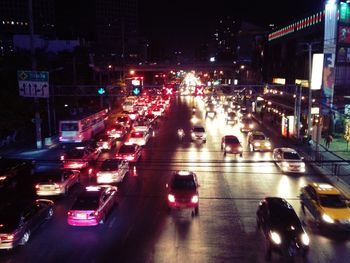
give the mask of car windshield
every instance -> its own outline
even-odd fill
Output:
[[[101,168],[101,170],[107,171],[110,170],[117,170],[119,166],[120,162],[119,160],[106,160],[102,163]]]
[[[121,154],[130,153],[134,153],[135,151],[135,146],[133,145],[124,145],[120,148],[119,153]]]
[[[265,136],[261,134],[255,134],[257,135],[253,135],[253,139],[256,140],[265,140]]]
[[[98,194],[96,194],[84,193],[84,194],[78,197],[73,206],[71,210],[94,210],[98,208],[99,201],[99,197]]]
[[[196,132],[200,132],[204,133],[205,131],[206,130],[202,127],[194,127],[193,131]]]
[[[233,137],[227,137],[229,138],[225,138],[225,143],[230,144],[239,144],[239,140],[237,138]]]
[[[329,208],[345,208],[346,206],[345,200],[343,199],[341,195],[338,195],[334,194],[332,195],[320,195],[320,200],[321,206]]]
[[[298,153],[294,152],[284,152],[283,157],[284,159],[291,160],[301,160],[301,159]]]
[[[182,179],[178,178],[173,181],[172,188],[175,190],[192,190],[196,189],[196,187],[195,182],[191,179]]]

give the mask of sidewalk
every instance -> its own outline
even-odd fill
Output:
[[[304,156],[306,162],[310,162],[310,165],[318,172],[339,189],[348,197],[350,198],[350,160],[350,152],[346,152],[346,142],[343,138],[336,137],[331,144],[329,150],[323,145],[325,144],[323,140],[319,146],[319,153],[317,156],[316,146],[315,144],[311,145],[295,140],[297,139],[283,137],[284,140],[290,145],[289,147],[296,149]],[[269,119],[264,117],[264,123],[261,119],[259,114],[254,114],[253,117],[262,127],[272,133],[283,138],[276,126],[269,122],[265,122]]]

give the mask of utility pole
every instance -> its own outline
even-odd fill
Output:
[[[34,32],[33,15],[32,4],[32,0],[28,0],[28,18],[29,22],[30,38],[31,62],[32,60],[32,70],[35,71],[37,66],[36,63],[35,51],[34,40]],[[39,109],[39,98],[35,97],[34,99],[35,115],[36,138],[36,143],[37,149],[41,149],[42,147],[42,142],[41,125],[41,121]]]
[[[309,63],[309,86],[308,105],[308,119],[307,117],[308,132],[307,134],[310,139],[312,135],[312,117],[311,113],[312,105],[312,91],[311,87],[312,71],[312,43],[307,43],[308,47]]]

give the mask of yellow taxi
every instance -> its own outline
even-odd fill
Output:
[[[318,183],[312,182],[301,188],[301,193],[300,198],[302,211],[305,215],[305,208],[307,208],[310,213],[316,221],[317,225],[321,226],[322,225],[332,226],[350,230],[350,212],[349,201],[347,201],[345,196],[337,189],[333,186],[329,184],[323,183]]]

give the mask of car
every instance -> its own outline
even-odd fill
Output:
[[[251,118],[243,118],[241,119],[240,130],[242,132],[249,132],[253,130],[254,126],[254,124]]]
[[[46,221],[52,218],[54,211],[54,202],[46,199],[38,199],[34,200],[29,200],[21,201],[19,200],[5,203],[2,203],[0,210],[0,249],[12,249],[19,245],[26,245],[30,239],[30,236]]]
[[[242,119],[247,118],[251,118],[252,116],[251,111],[250,113],[246,107],[241,107],[239,111],[239,114],[238,114],[241,120]]]
[[[310,240],[308,235],[305,231],[300,220],[292,206],[284,199],[279,197],[265,197],[259,204],[256,213],[257,229],[261,229],[266,239],[267,245],[267,251],[266,255],[267,259],[271,259],[272,255],[272,252],[276,252],[283,256],[290,257],[301,255],[302,257],[306,257],[309,250],[309,246]]]
[[[117,187],[113,186],[87,186],[77,197],[72,206],[69,210],[67,214],[67,223],[72,226],[93,226],[105,223],[107,216],[111,211],[117,201]]]
[[[140,146],[145,146],[150,138],[150,134],[148,132],[142,131],[135,131],[135,130],[130,133],[128,138],[126,142],[124,143],[129,144],[136,144]]]
[[[95,138],[96,144],[96,148],[100,151],[109,151],[116,147],[116,138],[108,134],[102,133],[104,134],[100,134]]]
[[[335,229],[347,230],[348,232],[350,229],[350,209],[348,200],[338,189],[331,185],[327,183],[321,183],[311,182],[301,188],[300,200],[303,213],[306,213],[305,207],[309,211],[318,226],[324,226],[329,227]]]
[[[70,189],[76,184],[80,183],[80,170],[59,170],[57,171],[42,172],[34,175],[36,184],[35,185],[36,194],[39,196],[67,195]]]
[[[248,144],[249,146],[251,151],[271,151],[272,149],[271,143],[269,139],[263,132],[259,131],[252,131],[248,133]]]
[[[105,184],[118,183],[122,181],[124,177],[128,174],[129,170],[129,165],[127,161],[120,159],[105,159],[101,165],[101,166],[96,174],[98,184]]]
[[[133,130],[136,131],[146,132],[148,133],[150,129],[150,125],[149,121],[148,121],[144,119],[139,119],[134,122],[132,126],[133,126]]]
[[[206,137],[207,139],[206,132],[206,131],[204,127],[202,126],[194,126],[191,130],[191,137],[192,141],[199,141],[205,143],[206,143]]]
[[[125,114],[126,115],[119,116],[116,121],[116,124],[120,124],[127,128],[127,129],[131,127],[132,120],[131,120],[129,116]]]
[[[116,139],[121,139],[127,134],[128,130],[128,128],[122,124],[121,123],[117,123],[113,125],[107,130],[107,135]]]
[[[168,210],[175,209],[193,209],[193,214],[197,215],[199,211],[199,194],[198,190],[199,186],[196,174],[191,171],[187,171],[181,170],[179,171],[175,171],[172,175],[171,181],[166,185],[167,191],[167,202]]]
[[[96,161],[100,153],[100,150],[93,148],[89,146],[78,146],[71,149],[67,149],[60,158],[63,164],[63,168],[66,169],[82,169],[87,168],[90,164],[91,163]]]
[[[125,160],[129,162],[136,162],[142,157],[141,153],[141,148],[140,146],[136,144],[132,144],[128,145],[129,144],[123,144],[119,149],[116,155],[116,158]]]
[[[222,137],[221,144],[221,150],[225,151],[224,152],[224,156],[226,156],[227,153],[238,154],[239,154],[241,158],[243,155],[243,149],[241,144],[236,136],[232,135],[226,135]]]
[[[303,157],[300,156],[297,151],[291,148],[275,148],[272,155],[273,159],[278,167],[284,172],[289,173],[304,173],[305,171],[305,164],[303,161]]]
[[[32,175],[34,173],[35,167],[35,161],[29,160],[20,159],[16,159],[0,157],[0,189],[12,189],[17,186],[18,183],[24,181],[28,179],[28,175]]]
[[[227,124],[233,124],[233,125],[237,124],[238,120],[238,118],[235,112],[231,111],[232,112],[227,112],[226,115],[226,119],[225,117],[226,123]]]
[[[206,119],[208,117],[213,118],[215,117],[217,113],[217,109],[215,104],[211,103],[208,103],[206,106],[206,111],[205,115]]]

